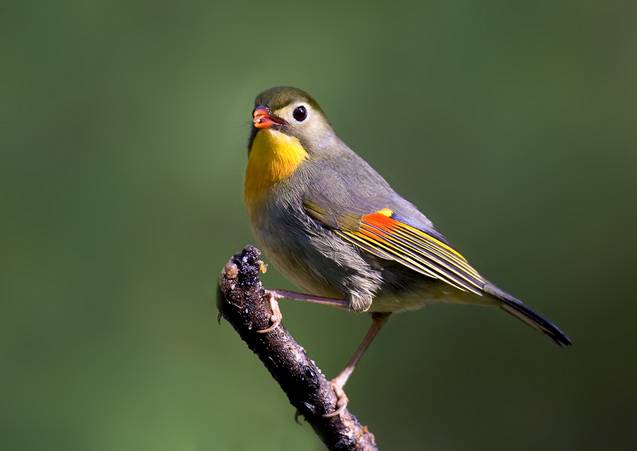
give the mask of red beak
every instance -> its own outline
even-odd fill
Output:
[[[253,123],[254,127],[260,129],[269,128],[275,125],[282,125],[284,121],[272,114],[268,108],[264,106],[257,106],[253,112]]]

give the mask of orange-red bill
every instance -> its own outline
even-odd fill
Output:
[[[260,129],[269,128],[276,124],[283,124],[282,120],[271,114],[270,110],[266,107],[262,106],[259,106],[254,109],[253,114],[253,121],[254,127]]]

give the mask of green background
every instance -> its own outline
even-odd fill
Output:
[[[559,450],[636,449],[637,366],[634,292],[637,168],[637,7],[629,1],[479,2],[463,1],[376,4],[248,2],[109,2],[105,1],[5,2],[0,7],[0,256],[0,448],[8,450],[321,450],[310,426],[294,424],[294,411],[272,379],[227,323],[217,325],[214,298],[217,274],[229,257],[253,240],[242,204],[242,183],[253,97],[271,85],[290,84],[309,90],[322,104],[340,136],[382,173],[399,192],[422,208],[482,273],[561,325],[576,345],[564,350],[498,311],[474,307],[438,306],[392,318],[348,385],[351,408],[374,433],[383,450]],[[368,318],[315,306],[282,304],[286,325],[328,375],[336,374],[368,327]],[[292,287],[272,269],[264,279],[269,286]]]

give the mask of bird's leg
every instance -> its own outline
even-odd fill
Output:
[[[348,308],[349,304],[346,300],[301,293],[278,289],[268,290],[268,292],[273,293],[276,299],[284,299],[296,301],[308,302],[340,308]]]
[[[341,414],[346,407],[349,400],[345,393],[343,388],[346,383],[353,372],[357,364],[391,314],[387,313],[376,312],[372,314],[372,324],[364,338],[345,367],[336,378],[332,379],[331,384],[337,397],[336,411],[323,415],[326,417],[333,417]]]
[[[266,293],[266,295],[270,304],[270,308],[272,312],[270,319],[271,325],[267,328],[255,331],[258,333],[266,333],[271,331],[277,328],[280,324],[282,320],[282,314],[279,307],[278,303],[278,299],[275,293],[268,290]]]
[[[344,300],[307,294],[294,292],[285,290],[273,289],[275,290],[267,290],[267,294],[269,301],[272,314],[270,321],[273,324],[265,329],[257,330],[257,333],[266,333],[271,331],[278,327],[282,319],[282,315],[278,303],[278,299],[284,299],[307,302],[330,306],[344,309],[348,307],[348,302]]]

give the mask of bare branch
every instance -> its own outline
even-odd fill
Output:
[[[259,278],[260,266],[260,251],[252,246],[248,246],[227,263],[219,278],[218,307],[220,313],[235,329],[253,352],[257,355],[286,394],[291,404],[304,416],[327,447],[332,450],[377,450],[373,434],[360,424],[356,417],[346,410],[339,416],[327,418],[322,415],[335,411],[336,397],[330,384],[321,371],[285,328],[281,325],[270,332],[262,334],[255,332],[269,326],[271,313],[266,291]]]

